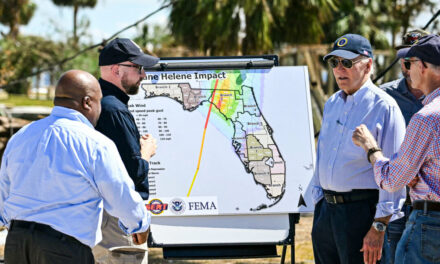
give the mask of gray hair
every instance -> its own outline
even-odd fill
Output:
[[[434,72],[435,70],[437,74],[440,74],[440,65],[436,65],[426,62],[425,63],[427,66],[428,67],[434,70]]]

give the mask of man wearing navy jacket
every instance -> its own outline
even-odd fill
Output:
[[[128,108],[129,95],[137,94],[140,83],[145,76],[144,67],[150,67],[156,64],[160,59],[143,53],[139,46],[129,39],[116,38],[106,45],[101,52],[99,58],[101,77],[99,81],[102,90],[103,98],[101,102],[102,106],[102,112],[97,124],[96,129],[114,141],[126,168],[135,185],[135,189],[144,200],[148,200],[149,192],[148,178],[149,160],[156,152],[156,140],[149,134],[141,136],[138,130],[134,119]],[[122,232],[118,226],[118,220],[104,212],[102,227],[103,235],[103,241],[93,249],[95,260],[99,263],[147,263],[147,245],[135,245],[131,237]]]

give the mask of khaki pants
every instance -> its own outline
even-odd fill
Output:
[[[133,243],[131,235],[127,235],[119,228],[118,219],[110,215],[104,210],[102,226],[103,240],[92,249],[96,264],[148,264],[148,250],[147,243],[140,245],[136,245]]]

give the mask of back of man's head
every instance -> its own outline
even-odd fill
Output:
[[[101,110],[100,102],[102,95],[99,84],[94,76],[87,72],[79,70],[70,70],[61,75],[56,86],[55,92],[54,105],[57,106],[61,106],[79,111],[95,126],[99,117]]]
[[[420,38],[416,45],[412,46],[407,53],[407,57],[416,57],[425,62],[427,62],[436,66],[440,66],[440,36],[433,34],[431,34]]]

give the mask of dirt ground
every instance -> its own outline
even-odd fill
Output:
[[[296,225],[295,248],[295,263],[303,263],[305,264],[314,263],[311,238],[311,232],[313,216],[311,215],[302,215],[299,224]],[[149,251],[149,264],[199,264],[203,263],[212,264],[247,264],[251,263],[253,264],[280,263],[281,259],[280,257],[276,258],[252,259],[228,260],[164,260],[162,254],[162,249],[152,248]],[[290,246],[287,247],[285,263],[291,263],[290,258]],[[0,246],[0,259],[3,259],[4,246]],[[281,256],[282,252],[282,246],[278,246],[277,249],[278,255]]]

